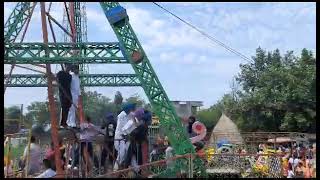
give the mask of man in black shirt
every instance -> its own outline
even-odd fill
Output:
[[[189,119],[188,126],[187,127],[187,131],[190,138],[194,137],[195,136],[197,135],[193,132],[192,127],[192,125],[195,123],[196,119],[194,116],[190,116]]]
[[[62,112],[62,114],[60,124],[62,126],[65,128],[67,127],[67,123],[66,123],[68,115],[69,109],[71,107],[72,103],[72,97],[70,88],[71,84],[72,76],[70,75],[71,65],[67,65],[66,63],[65,67],[66,65],[65,71],[62,70],[57,73],[57,80],[59,84],[59,94]]]
[[[117,155],[114,149],[114,139],[115,131],[117,124],[115,123],[117,123],[113,115],[113,113],[107,113],[105,117],[104,121],[101,128],[104,129],[106,129],[105,137],[105,141],[104,146],[102,152],[101,159],[101,163],[105,168],[106,158],[110,161],[108,163],[112,165],[114,160],[116,160],[113,158],[117,156]]]

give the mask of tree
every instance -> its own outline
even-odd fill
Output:
[[[208,131],[209,131],[214,128],[214,127],[221,116],[222,112],[220,108],[217,107],[217,105],[214,106],[208,109],[201,110],[198,112],[197,113],[197,119],[205,125]]]
[[[123,99],[122,94],[118,91],[117,91],[114,98],[114,103],[116,107],[116,111],[117,113],[121,111],[122,103],[123,103]]]
[[[134,95],[126,99],[126,103],[132,103],[136,104],[136,107],[144,107],[146,103],[145,102],[144,100],[140,98],[137,94]]]
[[[300,57],[294,57],[292,51],[287,52],[282,58],[278,49],[267,53],[259,47],[256,52],[256,56],[252,58],[255,62],[243,65],[240,65],[241,71],[237,78],[238,83],[242,85],[244,91],[241,98],[240,109],[239,122],[240,126],[243,125],[244,129],[251,130],[277,131],[281,130],[286,131],[295,131],[299,130],[304,132],[311,131],[315,124],[315,59],[310,51],[303,49]]]
[[[303,49],[300,57],[293,56],[293,51],[289,51],[282,56],[279,50],[268,52],[259,47],[256,51],[256,55],[252,58],[253,62],[240,65],[241,72],[236,77],[236,82],[232,82],[231,87],[233,91],[229,94],[225,94],[221,100],[207,110],[203,110],[197,114],[210,128],[215,122],[211,119],[218,119],[212,117],[220,111],[223,112],[233,119],[238,126],[243,131],[288,131],[315,132],[316,128],[316,65],[316,61],[311,51]]]
[[[90,91],[88,91],[83,94],[83,101],[84,111],[85,115],[91,117],[92,121],[96,124],[100,124],[102,121],[104,117],[107,112],[111,112],[115,114],[116,114],[116,108],[114,104],[112,103],[110,98],[106,97],[101,94],[97,93],[96,91],[92,92]]]
[[[20,120],[21,116],[21,108],[18,106],[11,106],[7,108],[5,106],[4,109],[4,132],[5,134],[12,133],[16,133],[20,130],[19,129],[21,122]]]
[[[121,105],[123,100],[123,98],[120,92],[116,93],[113,103],[110,98],[106,97],[99,93],[95,91],[88,91],[83,93],[83,102],[84,114],[90,117],[94,123],[99,125],[107,113],[111,112],[116,116],[121,109]],[[24,119],[30,125],[27,127],[36,126],[41,126],[43,127],[49,124],[51,124],[50,115],[48,107],[48,101],[43,102],[32,102],[27,108],[28,111]],[[126,102],[136,103],[138,107],[145,107],[145,102],[137,95],[135,95],[126,99]],[[58,110],[56,117],[60,120],[60,105],[58,95],[56,92],[55,96],[55,100],[56,106]],[[5,108],[5,117],[9,117],[8,114],[17,114],[17,109],[11,108]],[[15,116],[10,115],[11,118]]]
[[[34,124],[41,125],[50,124],[50,116],[48,106],[48,102],[32,102],[27,108],[28,112],[26,115],[26,119],[33,123]]]
[[[20,119],[21,113],[21,108],[18,106],[11,106],[7,108],[4,108],[4,118],[7,119]]]

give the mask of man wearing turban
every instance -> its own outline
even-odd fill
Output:
[[[135,104],[124,104],[122,112],[118,115],[117,120],[117,125],[115,133],[114,142],[114,146],[118,153],[114,168],[114,170],[118,170],[120,165],[122,168],[124,160],[126,156],[126,152],[128,148],[129,144],[129,143],[126,138],[124,133],[123,128],[128,121],[133,118],[133,113],[135,110]]]

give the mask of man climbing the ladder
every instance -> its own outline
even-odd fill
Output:
[[[59,95],[61,106],[62,111],[61,112],[61,119],[60,124],[61,128],[65,128],[69,125],[67,125],[67,121],[69,110],[69,109],[71,106],[72,102],[71,89],[70,89],[72,77],[69,73],[71,68],[70,64],[65,64],[65,69],[64,71],[62,70],[57,73],[57,79],[59,86]]]
[[[67,125],[70,127],[76,127],[76,112],[77,112],[79,96],[81,95],[80,84],[79,71],[79,67],[78,65],[74,65],[71,70],[72,72],[71,74],[72,78],[70,87],[72,99],[72,104],[69,110],[67,121]]]

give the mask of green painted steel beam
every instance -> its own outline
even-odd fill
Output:
[[[120,44],[124,47],[124,56],[128,59],[132,66],[139,79],[146,94],[154,109],[156,114],[160,120],[160,124],[165,127],[166,133],[175,150],[176,154],[183,154],[190,153],[190,149],[194,149],[181,122],[176,113],[174,108],[166,94],[149,61],[149,60],[137,38],[129,22],[129,18],[125,18],[121,25],[117,25],[111,24],[112,28],[114,31],[118,39]],[[138,51],[143,55],[143,59],[141,63],[135,63],[132,58],[133,51]],[[108,10],[117,5],[114,3],[110,3],[100,2],[100,3],[107,17]]]
[[[175,154],[181,155],[191,153],[196,153],[193,146],[182,123],[175,110],[159,80],[145,52],[129,22],[129,17],[124,16],[125,12],[121,10],[119,3],[107,2],[99,2],[108,20],[108,18],[111,26],[116,35],[125,58],[128,59],[141,83],[144,90],[151,104],[155,114],[160,118],[160,125],[170,142],[175,151]],[[179,171],[183,169],[188,172],[189,167],[187,158],[181,160],[177,160],[175,164],[175,169]],[[205,175],[205,170],[201,160],[196,157],[194,167],[196,170],[196,174]],[[165,174],[169,175],[169,171],[166,171]],[[115,14],[121,12],[119,15]],[[107,17],[110,15],[114,17]]]
[[[110,87],[129,86],[127,87],[134,86],[141,86],[141,85],[138,79],[135,74],[83,74],[85,75],[80,75],[81,83],[82,86],[95,87]],[[47,79],[45,75],[39,74],[12,74],[8,83],[7,87],[47,87]],[[8,76],[6,73],[4,77],[5,80]]]
[[[9,43],[10,43],[14,42],[23,28],[23,27],[27,21],[28,17],[30,17],[32,10],[34,4],[30,2],[18,2],[14,9],[7,20],[4,26],[4,42]]]
[[[77,43],[74,49],[73,44],[74,43],[49,43],[47,47],[44,43],[11,43],[5,44],[4,59],[4,64],[51,64],[74,63],[96,64],[101,63],[129,63],[123,56],[120,50],[119,43],[109,42],[111,43],[97,42],[91,42],[89,43]],[[73,50],[76,49],[79,53],[77,55],[73,55]],[[45,56],[45,50],[48,49],[49,57]]]

